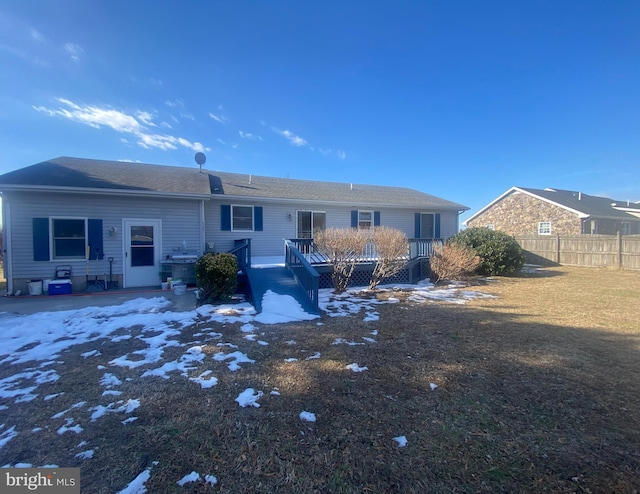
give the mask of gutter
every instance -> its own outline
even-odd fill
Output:
[[[139,196],[152,197],[177,198],[199,200],[207,200],[211,198],[211,194],[199,194],[180,192],[165,192],[134,189],[129,190],[121,189],[85,188],[79,187],[56,187],[44,186],[24,185],[0,184],[0,191],[37,192],[92,194],[116,196]]]
[[[448,205],[426,204],[425,203],[415,204],[379,203],[349,202],[325,200],[318,200],[303,198],[281,198],[237,195],[213,194],[209,197],[213,200],[217,199],[221,201],[230,200],[241,201],[246,202],[250,201],[270,203],[287,203],[300,204],[298,203],[325,205],[355,207],[384,207],[406,209],[432,209],[454,211],[460,211],[462,206],[462,212],[471,209],[459,204]]]

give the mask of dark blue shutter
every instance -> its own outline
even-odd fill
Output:
[[[380,211],[374,211],[374,226],[380,226]]]
[[[351,227],[354,228],[358,228],[358,211],[356,210],[352,210],[351,213]]]
[[[103,239],[103,223],[101,219],[88,219],[88,245],[90,248],[90,259],[97,259],[101,260],[104,258]]]
[[[256,206],[255,208],[254,206],[254,230],[257,231],[263,231],[263,208],[261,207]]]
[[[231,231],[231,206],[222,204],[221,207],[221,231]]]
[[[49,218],[32,218],[33,234],[33,249],[34,261],[50,261],[49,238]]]
[[[440,237],[440,225],[441,221],[440,214],[436,212],[435,217],[434,238],[439,239]]]
[[[413,237],[417,239],[421,238],[421,214],[419,213],[415,213],[415,237]]]

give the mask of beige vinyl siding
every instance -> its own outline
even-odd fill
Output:
[[[162,221],[162,233],[161,246],[163,258],[175,248],[182,248],[182,241],[186,240],[188,250],[201,253],[204,248],[201,244],[199,215],[200,201],[175,199],[115,197],[79,194],[31,193],[6,193],[5,197],[11,204],[12,216],[11,229],[14,278],[51,278],[57,264],[72,264],[73,276],[83,276],[86,271],[86,260],[58,261],[33,261],[33,239],[32,218],[73,217],[92,219],[101,219],[103,223],[103,236],[104,260],[90,262],[90,274],[102,274],[109,271],[108,257],[114,257],[113,274],[123,274],[123,219],[158,219]],[[109,237],[109,231],[113,226],[118,230],[114,237]]]

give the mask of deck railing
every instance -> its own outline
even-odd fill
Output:
[[[305,255],[298,249],[293,241],[285,240],[285,265],[290,270],[297,282],[306,292],[316,312],[319,310],[318,299],[319,279],[320,275],[305,257]],[[302,243],[303,248],[312,244]]]
[[[238,269],[244,272],[246,269],[251,267],[251,239],[247,237],[247,239],[234,240],[235,245],[234,248],[229,251],[230,254],[235,254],[238,260]]]
[[[423,258],[430,258],[432,254],[435,245],[442,245],[442,239],[409,239],[409,247],[406,257],[407,261]],[[327,258],[316,249],[313,239],[291,239],[290,241],[303,256],[305,260],[311,264],[327,264]],[[365,247],[363,251],[358,257],[358,262],[372,262],[378,260],[378,255],[376,251],[375,246],[371,241]]]

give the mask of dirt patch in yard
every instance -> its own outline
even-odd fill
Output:
[[[177,340],[188,347],[198,344],[205,355],[185,377],[176,371],[164,377],[140,377],[150,366],[129,369],[108,364],[112,359],[139,350],[138,328],[129,329],[132,338],[115,342],[105,339],[76,346],[61,355],[57,381],[40,385],[38,398],[28,402],[1,401],[0,423],[21,432],[0,448],[0,465],[22,462],[82,467],[82,492],[112,492],[120,490],[146,469],[150,469],[147,492],[256,492],[345,493],[430,492],[635,492],[640,489],[640,346],[640,272],[559,267],[495,280],[480,280],[467,289],[493,295],[460,305],[442,301],[415,302],[408,292],[380,292],[377,297],[399,301],[375,306],[378,317],[366,322],[364,311],[345,317],[324,317],[315,321],[264,326],[256,324],[256,341],[248,341],[238,324],[199,323],[182,330]],[[229,370],[229,360],[217,361],[210,357],[239,350],[255,362],[241,363],[238,371]],[[262,393],[255,406],[240,407],[235,398],[248,387]],[[185,346],[166,346],[161,364],[183,358]],[[0,364],[0,380],[37,366]],[[189,379],[210,370],[219,382],[208,389]],[[176,482],[194,470],[203,480],[180,487]],[[121,384],[97,384],[110,372]],[[140,403],[131,413],[122,409],[132,398]],[[315,414],[316,422],[300,420],[303,410]],[[109,411],[94,419],[100,409],[119,400]],[[216,476],[217,484],[205,483],[204,475]],[[82,432],[59,430],[81,424]],[[98,349],[102,354],[88,357],[81,354]],[[91,448],[92,458],[76,456]],[[406,437],[404,448],[393,438]]]

